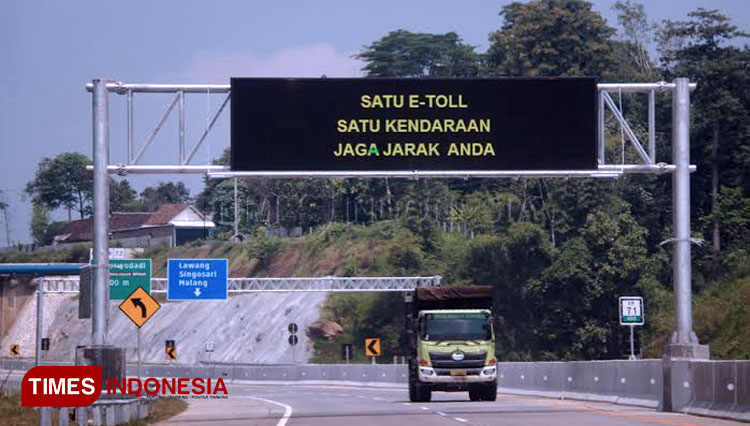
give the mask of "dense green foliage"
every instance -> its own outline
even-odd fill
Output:
[[[552,76],[579,75],[600,76],[611,68],[612,60],[612,36],[614,31],[599,13],[592,11],[590,2],[575,0],[548,0],[524,3],[516,2],[502,7],[500,15],[504,18],[500,29],[490,34],[491,47],[487,54],[487,64],[491,74],[511,76]]]

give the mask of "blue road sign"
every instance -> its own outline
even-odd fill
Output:
[[[227,289],[228,263],[227,259],[168,259],[168,283],[167,300],[227,300]]]

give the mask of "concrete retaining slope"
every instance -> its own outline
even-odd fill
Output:
[[[312,343],[305,334],[309,324],[317,320],[327,293],[254,293],[231,296],[225,301],[185,302],[163,302],[160,310],[141,328],[142,362],[158,363],[166,361],[164,340],[176,340],[179,364],[196,364],[203,361],[234,363],[281,363],[306,362],[312,354]],[[91,320],[77,318],[77,297],[63,294],[47,294],[44,305],[44,337],[50,337],[50,350],[42,354],[47,361],[74,361],[75,346],[89,344],[91,337]],[[22,309],[7,335],[0,339],[0,348],[6,348],[15,343],[20,344],[22,358],[33,358],[35,349],[36,297]],[[127,362],[136,362],[137,327],[118,309],[119,301],[110,303],[110,320],[108,340],[111,344],[126,348]],[[299,325],[297,346],[292,349],[288,343],[288,326],[291,321]],[[210,354],[204,350],[207,342],[214,343],[214,352]]]

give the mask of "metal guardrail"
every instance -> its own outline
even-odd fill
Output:
[[[56,424],[60,426],[68,426],[71,421],[80,426],[92,425],[96,426],[103,425],[117,425],[126,424],[147,417],[150,403],[154,401],[144,397],[127,399],[99,399],[90,406],[86,407],[42,407],[39,412],[40,417],[39,426],[52,426],[52,412],[57,412],[58,420]]]
[[[433,276],[429,277],[323,277],[301,278],[228,278],[228,293],[269,292],[377,292],[406,291],[413,290],[419,287],[435,287],[441,284],[441,276]],[[77,293],[79,289],[79,277],[73,276],[47,277],[41,278],[45,293]],[[151,293],[167,293],[167,278],[151,278]]]
[[[68,426],[71,422],[80,426],[91,425],[109,425],[124,424],[147,417],[149,410],[149,405],[155,400],[145,397],[132,397],[124,398],[113,395],[115,397],[105,396],[101,397],[91,405],[87,407],[40,407],[39,412],[39,426],[52,426],[52,414],[56,412],[57,426]],[[0,360],[0,368],[11,370],[26,371],[34,366],[33,362],[22,360],[6,360]],[[3,375],[0,379],[0,397],[5,390],[21,390],[22,379]]]

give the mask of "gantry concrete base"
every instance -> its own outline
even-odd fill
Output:
[[[687,406],[694,397],[694,391],[691,387],[690,378],[691,377],[689,361],[699,361],[703,360],[708,361],[710,353],[708,345],[702,345],[698,343],[671,343],[665,346],[662,360],[663,374],[663,392],[661,406],[661,410],[669,412],[678,411]]]
[[[76,348],[75,364],[81,366],[102,366],[102,384],[105,388],[108,379],[116,379],[121,381],[125,376],[126,372],[125,367],[125,353],[123,348],[106,345],[98,345],[94,346],[80,346]]]
[[[666,346],[664,350],[663,358],[677,359],[706,360],[710,359],[710,355],[709,346],[696,343],[673,343]]]

